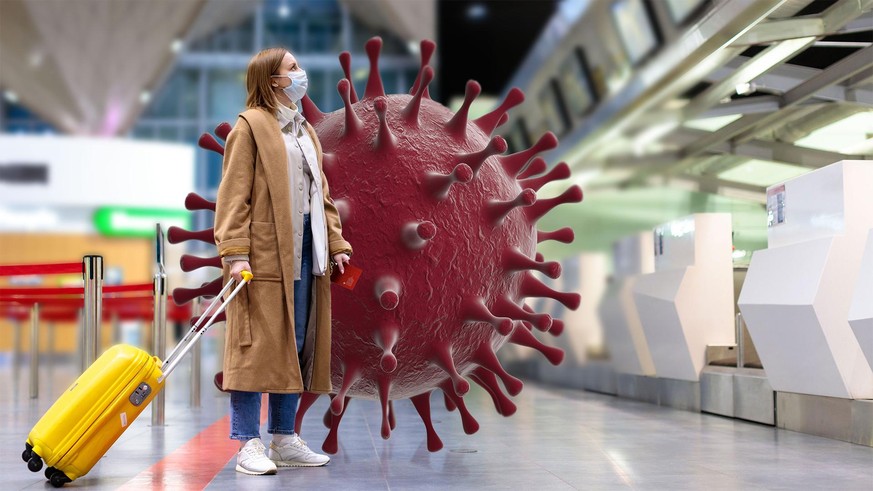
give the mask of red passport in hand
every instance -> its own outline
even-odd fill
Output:
[[[342,287],[350,290],[354,289],[356,284],[362,273],[361,269],[350,264],[346,264],[344,267],[345,271],[341,275],[339,268],[335,267],[331,276],[331,282],[335,283]]]

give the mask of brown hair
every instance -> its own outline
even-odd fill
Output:
[[[255,55],[250,61],[247,68],[246,77],[247,98],[246,103],[247,108],[264,108],[275,114],[278,109],[279,103],[271,86],[272,76],[278,70],[285,55],[289,51],[282,47],[274,47],[263,50]]]

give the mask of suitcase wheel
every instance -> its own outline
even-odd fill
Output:
[[[37,472],[41,470],[43,466],[43,463],[41,459],[38,455],[33,454],[31,458],[28,462],[28,469],[33,472]]]
[[[26,443],[26,448],[24,452],[22,454],[22,458],[24,462],[28,462],[31,459],[32,455],[32,447],[30,444]]]
[[[52,486],[58,488],[62,487],[65,483],[72,482],[63,472],[56,470],[52,475],[49,480]]]
[[[60,472],[55,468],[51,466],[50,466],[45,469],[45,470],[44,474],[47,480],[50,480],[55,473]]]

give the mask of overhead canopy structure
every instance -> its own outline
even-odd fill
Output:
[[[749,238],[746,245],[756,249],[766,244],[764,206],[766,187],[843,159],[873,159],[873,0],[737,0],[645,2],[641,0],[618,0],[611,2],[588,2],[586,9],[562,9],[546,29],[510,85],[521,87],[530,97],[504,128],[528,127],[532,142],[547,128],[558,133],[562,144],[547,157],[550,162],[566,161],[587,193],[586,205],[558,211],[545,219],[555,224],[574,224],[578,232],[597,226],[598,237],[589,241],[594,247],[605,248],[618,237],[694,211],[730,211],[734,216],[735,239]],[[553,87],[566,88],[565,66],[580,49],[586,52],[593,95],[585,113],[575,115],[562,127],[547,126],[549,105],[544,97]],[[617,27],[620,9],[640,15],[634,18],[641,33],[644,24],[655,25],[651,50],[640,53],[633,51],[646,39],[629,37]],[[688,5],[697,10],[685,20],[670,21],[669,6]]]
[[[256,0],[215,1],[203,0],[112,0],[39,0],[1,0],[0,5],[0,85],[6,92],[5,96],[28,109],[66,134],[117,135],[127,131],[150,98],[150,94],[163,80],[184,43],[226,24],[242,20],[258,4]]]

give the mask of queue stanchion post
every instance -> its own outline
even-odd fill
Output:
[[[744,358],[745,354],[744,345],[743,318],[742,313],[736,313],[736,333],[737,355],[737,368],[744,368]]]
[[[83,273],[85,285],[84,290],[84,315],[85,319],[84,326],[83,352],[84,360],[83,366],[86,370],[95,360],[98,354],[100,328],[102,321],[103,256],[89,255],[83,259]]]
[[[154,317],[152,325],[154,355],[163,360],[166,355],[166,316],[167,294],[167,275],[161,271],[154,275]],[[165,422],[165,389],[154,398],[152,405],[152,426],[164,426]]]
[[[48,322],[47,326],[48,348],[47,346],[48,362],[49,368],[53,369],[55,361],[55,357],[58,355],[55,352],[55,326],[54,322]]]
[[[38,371],[39,359],[39,303],[34,303],[31,309],[31,323],[30,356],[30,398],[34,399],[38,398],[39,386],[39,375]]]
[[[87,369],[85,356],[84,355],[85,343],[84,345],[85,337],[85,324],[84,307],[77,310],[77,336],[78,344],[76,352],[77,359],[77,363],[80,367],[80,371],[83,373]]]
[[[13,371],[17,379],[17,377],[22,357],[22,328],[21,323],[18,319],[13,322],[13,349],[14,349],[12,362],[13,366]]]
[[[190,407],[198,409],[201,405],[201,363],[202,357],[201,344],[197,342],[192,349],[191,358],[191,384]],[[197,316],[201,314],[201,300],[199,296],[195,301],[193,309]]]

